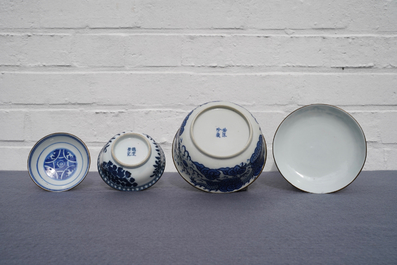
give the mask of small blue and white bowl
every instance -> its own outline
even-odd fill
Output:
[[[44,190],[57,192],[66,191],[72,189],[81,183],[88,173],[90,165],[90,154],[88,149],[84,142],[74,135],[64,132],[60,132],[47,135],[41,139],[34,145],[29,154],[27,162],[28,173],[35,184]]]
[[[181,176],[190,184],[203,191],[214,193],[226,193],[235,192],[244,189],[254,182],[261,173],[265,165],[267,153],[265,139],[258,123],[251,113],[244,108],[231,102],[210,102],[199,106],[188,114],[176,134],[173,142],[172,153],[175,166]]]
[[[148,188],[152,186],[159,180],[163,173],[165,168],[165,156],[163,151],[159,144],[157,144],[153,138],[145,134],[128,131],[116,135],[108,141],[108,142],[102,149],[99,154],[97,163],[98,171],[102,179],[112,188],[122,191],[140,191]]]

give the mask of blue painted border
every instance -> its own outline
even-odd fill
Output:
[[[75,187],[83,181],[89,170],[90,166],[90,156],[89,151],[84,142],[77,137],[73,135],[66,133],[55,133],[46,136],[42,138],[34,145],[29,154],[28,161],[28,171],[31,178],[35,183],[37,185],[43,189],[49,191],[64,191],[69,190]],[[80,181],[76,183],[76,185],[70,187],[65,189],[53,189],[40,184],[35,180],[37,179],[34,175],[31,169],[32,159],[32,154],[34,154],[37,148],[45,141],[52,138],[60,137],[61,136],[70,138],[80,143],[83,148],[86,152],[87,165],[86,170],[82,176]],[[50,146],[54,144],[60,143],[64,143],[62,142],[57,142],[50,145]],[[81,156],[84,162],[84,157],[81,153]],[[38,170],[38,172],[40,177],[44,180],[40,174]],[[40,153],[39,157],[40,157],[42,153],[44,150]],[[54,186],[58,186],[56,185],[50,184],[50,185]],[[36,167],[38,166],[36,161]],[[73,146],[72,144],[68,143],[72,146]]]

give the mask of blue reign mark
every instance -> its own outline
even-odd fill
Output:
[[[217,134],[216,132],[216,137],[219,138],[223,137],[227,137],[226,135],[227,129],[225,128],[222,129],[218,127],[217,129],[216,127]],[[221,133],[222,131],[222,135],[221,137]]]
[[[65,180],[71,177],[75,172],[77,168],[77,163],[75,154],[70,150],[63,148],[59,148],[61,149],[56,149],[47,155],[44,162],[43,166],[46,173],[50,178],[57,180]]]
[[[128,147],[127,152],[127,156],[136,156],[136,148],[134,147]]]

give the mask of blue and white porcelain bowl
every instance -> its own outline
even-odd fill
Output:
[[[172,148],[173,161],[180,175],[190,184],[203,191],[214,193],[228,193],[242,190],[255,181],[262,171],[265,165],[267,153],[265,140],[258,123],[251,113],[244,108],[231,102],[210,102],[199,106],[188,114],[175,136]]]
[[[48,191],[66,191],[75,187],[83,181],[89,171],[90,163],[90,155],[87,147],[81,139],[69,133],[60,132],[48,135],[39,140],[30,151],[27,162],[27,166],[29,174],[34,183],[38,185],[41,188]]]
[[[102,179],[112,188],[122,191],[140,191],[148,188],[152,186],[159,180],[163,173],[165,168],[165,156],[163,151],[159,144],[157,144],[153,138],[145,134],[128,131],[116,135],[108,141],[108,142],[102,149],[99,154],[97,163],[98,171]]]

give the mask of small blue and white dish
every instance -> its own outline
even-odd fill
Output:
[[[72,134],[60,132],[48,135],[39,140],[30,151],[27,162],[28,173],[35,184],[41,188],[48,191],[57,191],[57,192],[70,190],[82,182],[88,173],[90,165],[90,155],[87,147],[82,140]]]
[[[239,105],[229,102],[211,102],[201,105],[189,113],[182,123],[174,138],[172,148],[173,161],[178,172],[188,183],[200,190],[213,193],[226,193],[235,192],[244,189],[254,182],[260,175],[265,165],[267,153],[265,139],[258,123],[251,113]]]
[[[146,134],[127,131],[113,136],[102,149],[99,154],[97,163],[98,171],[103,181],[116,190],[125,191],[139,191],[144,190],[154,185],[160,178],[164,172],[166,159],[163,151],[159,144],[157,144],[153,138]]]

